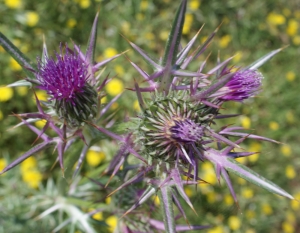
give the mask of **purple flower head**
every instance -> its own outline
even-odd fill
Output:
[[[227,93],[218,99],[220,99],[226,101],[242,101],[256,94],[259,90],[262,84],[262,81],[263,77],[261,73],[256,70],[244,70],[242,71],[237,71],[229,82],[222,88],[221,89]]]
[[[202,144],[203,140],[205,127],[202,123],[201,119],[199,116],[199,112],[194,106],[183,101],[177,101],[177,103],[171,98],[167,98],[152,104],[152,107],[148,109],[140,126],[141,134],[141,140],[145,142],[145,147],[148,154],[155,158],[160,158],[166,161],[174,161],[176,160],[185,162],[189,162],[194,165],[194,155],[200,152],[194,149],[198,145]]]
[[[42,57],[37,60],[37,65],[32,66],[28,58],[24,55],[6,38],[0,32],[0,44],[5,41],[4,47],[8,51],[18,55],[17,60],[21,66],[23,66],[27,76],[26,80],[10,84],[14,86],[32,85],[47,92],[50,97],[48,102],[44,104],[47,111],[42,106],[36,95],[36,101],[38,112],[28,113],[24,113],[16,115],[22,122],[15,127],[25,125],[37,135],[35,142],[39,139],[43,141],[30,149],[3,169],[0,174],[8,171],[32,155],[49,147],[54,146],[58,153],[58,158],[60,166],[64,172],[64,165],[63,156],[66,150],[76,142],[78,137],[83,140],[85,144],[79,157],[77,166],[74,173],[76,175],[79,170],[90,145],[86,137],[86,133],[91,126],[97,129],[100,118],[103,118],[109,108],[121,95],[117,96],[101,110],[100,100],[105,95],[101,92],[109,80],[108,76],[101,81],[101,76],[102,72],[98,72],[103,66],[121,55],[119,54],[99,62],[94,61],[97,31],[98,13],[94,21],[85,53],[81,51],[80,47],[74,44],[74,52],[66,46],[60,45],[60,51],[56,53],[54,57],[48,56],[48,52],[45,40],[43,46]],[[47,122],[42,129],[36,128],[31,122],[39,120],[43,120]],[[50,128],[55,132],[57,136],[49,136],[46,131]],[[71,167],[75,164],[68,164],[67,167]],[[102,129],[106,133],[109,131]],[[71,159],[69,163],[73,163]],[[91,139],[90,134],[88,139]]]
[[[46,57],[44,64],[39,58],[38,63],[38,73],[37,78],[41,84],[37,87],[48,92],[46,93],[51,96],[49,100],[54,102],[54,106],[57,114],[62,118],[66,120],[73,125],[79,125],[83,122],[96,115],[97,103],[97,92],[88,82],[89,75],[88,74],[88,66],[81,58],[79,54],[70,50],[66,44],[66,50],[64,54],[60,45],[60,53],[56,53],[56,59],[50,57]]]
[[[203,135],[203,128],[197,123],[196,123],[190,119],[186,118],[187,119],[174,119],[173,121],[174,125],[169,128],[170,134],[171,132],[171,137],[175,142],[182,143],[192,143],[198,141]]]
[[[52,96],[51,100],[60,100],[64,99],[68,102],[72,102],[74,105],[74,98],[77,93],[82,93],[83,89],[86,84],[87,76],[87,66],[83,63],[78,54],[71,52],[66,44],[66,51],[63,55],[62,46],[60,46],[60,54],[56,53],[56,60],[53,58],[47,58],[47,59],[44,65],[40,59],[38,63],[39,71],[37,79],[42,83],[39,88],[47,91],[48,94]]]

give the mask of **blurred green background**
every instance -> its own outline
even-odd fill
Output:
[[[242,113],[243,115],[228,122],[237,125],[242,125],[256,133],[283,142],[279,145],[248,140],[243,144],[243,148],[261,153],[240,161],[286,190],[300,200],[300,145],[300,124],[298,120],[300,113],[299,77],[300,69],[300,0],[265,0],[237,1],[189,0],[182,43],[188,42],[204,23],[205,25],[199,36],[199,44],[222,23],[215,39],[200,60],[212,52],[208,66],[214,66],[218,52],[222,60],[235,55],[231,65],[243,67],[267,53],[275,49],[288,46],[260,69],[264,76],[263,90],[257,97],[242,103],[227,104],[224,111],[228,113]],[[99,61],[131,48],[122,36],[137,44],[153,57],[162,55],[174,13],[179,4],[180,0],[50,0],[0,0],[0,31],[4,34],[33,61],[42,53],[43,34],[45,37],[49,52],[52,56],[62,42],[68,42],[71,48],[73,41],[84,50],[95,15],[99,11],[98,37],[96,55]],[[198,190],[188,189],[199,216],[189,213],[190,222],[194,224],[211,224],[217,227],[202,232],[214,233],[227,232],[259,233],[278,232],[292,233],[300,232],[300,203],[275,196],[253,185],[232,176],[239,201],[239,209],[234,203],[225,184],[219,185],[214,177],[212,165],[204,164],[201,171],[202,177],[214,185],[201,185]],[[60,175],[60,168],[50,169],[56,158],[52,150],[39,154],[26,165],[19,166],[0,177],[0,232],[30,232],[30,229],[41,229],[36,232],[50,232],[55,226],[55,220],[44,223],[33,219],[42,211],[28,206],[27,198],[42,193],[49,177]],[[25,78],[21,68],[0,46],[0,169],[30,148],[36,136],[25,127],[10,129],[20,121],[11,115],[15,113],[34,112],[36,108],[32,90],[25,88],[3,88],[8,84]],[[106,88],[108,101],[124,89],[132,87],[134,79],[142,80],[126,59],[122,56],[107,66],[105,73],[116,77],[115,81]],[[113,107],[112,112],[118,108],[116,119],[137,115],[138,107],[134,93],[126,91]],[[82,171],[86,173],[105,163],[113,154],[114,150],[108,148],[101,151],[101,156],[89,155]],[[126,55],[146,70],[150,69],[132,50]],[[46,94],[38,92],[40,99]]]

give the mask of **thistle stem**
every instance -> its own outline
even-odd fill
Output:
[[[160,188],[160,191],[158,195],[160,202],[162,206],[163,219],[165,227],[165,232],[168,233],[176,233],[175,226],[174,214],[173,207],[172,198],[172,194],[171,187],[169,186],[164,186]]]
[[[63,175],[58,178],[58,190],[61,195],[65,195],[68,191],[68,190],[73,173],[74,172],[73,169],[72,169],[78,160],[79,155],[76,153],[71,153],[64,162],[64,167],[66,168],[64,171]]]

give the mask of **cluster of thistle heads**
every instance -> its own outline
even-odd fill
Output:
[[[144,224],[137,226],[131,224],[123,225],[123,232],[145,228],[144,232],[150,232],[154,229],[169,232],[207,228],[203,226],[179,226],[175,224],[173,204],[177,207],[182,217],[187,218],[179,201],[180,197],[195,211],[193,205],[184,190],[184,185],[196,185],[204,181],[199,176],[200,163],[213,163],[218,181],[223,178],[237,204],[237,199],[228,172],[233,173],[276,194],[293,199],[293,197],[272,182],[267,180],[248,168],[235,161],[236,158],[250,156],[255,153],[242,150],[240,144],[246,139],[260,140],[278,143],[274,140],[252,134],[237,126],[225,126],[220,129],[215,127],[217,120],[237,116],[237,114],[223,114],[222,104],[229,101],[243,101],[256,95],[261,89],[263,77],[258,68],[282,49],[277,49],[262,57],[247,67],[240,67],[236,64],[230,64],[232,57],[222,61],[218,59],[216,66],[209,70],[205,67],[209,57],[204,60],[199,60],[199,56],[204,54],[216,34],[217,28],[202,44],[197,45],[197,38],[201,30],[184,46],[180,43],[187,1],[182,0],[175,17],[165,49],[163,57],[153,60],[137,45],[129,41],[130,46],[153,68],[153,73],[148,73],[128,58],[128,62],[132,65],[145,81],[141,83],[135,82],[129,89],[135,92],[141,109],[140,113],[127,122],[119,124],[126,129],[126,133],[120,134],[104,127],[101,123],[104,115],[110,107],[121,95],[119,95],[106,105],[101,104],[101,98],[105,96],[104,87],[112,79],[101,77],[101,68],[109,62],[123,54],[120,54],[98,63],[94,62],[97,28],[97,15],[93,25],[86,52],[82,52],[79,46],[74,44],[72,49],[66,44],[60,44],[58,52],[53,56],[49,56],[44,43],[42,57],[37,59],[37,65],[31,65],[27,58],[1,34],[0,44],[25,68],[27,76],[25,80],[14,83],[10,86],[29,85],[47,92],[49,99],[42,103],[36,98],[38,112],[17,114],[21,121],[19,125],[27,125],[42,141],[6,167],[2,172],[6,172],[37,152],[54,145],[58,153],[57,159],[64,172],[64,154],[78,138],[84,142],[74,175],[77,174],[88,149],[101,134],[119,142],[120,148],[102,175],[110,175],[105,187],[109,188],[109,183],[113,177],[121,174],[135,174],[123,179],[120,186],[110,192],[109,196],[117,195],[124,189],[143,184],[143,188],[134,191],[134,198],[126,198],[133,203],[124,205],[118,213],[125,222],[136,222],[128,215],[153,196],[159,195],[164,221],[143,218]],[[33,126],[32,122],[42,119],[47,122],[41,130]],[[198,70],[188,70],[191,62],[200,64]],[[49,127],[58,135],[52,138],[46,134]],[[128,162],[128,157],[136,157],[134,165]]]

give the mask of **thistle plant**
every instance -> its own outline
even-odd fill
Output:
[[[189,65],[205,52],[218,29],[209,36],[205,42],[192,51],[201,29],[184,48],[180,43],[186,8],[187,0],[182,0],[174,20],[165,49],[163,57],[157,60],[153,60],[140,48],[132,42],[128,41],[132,48],[153,68],[154,72],[149,74],[136,64],[128,59],[132,65],[146,81],[149,86],[141,86],[136,82],[134,88],[142,112],[128,124],[128,128],[131,132],[128,137],[134,142],[125,144],[116,158],[116,162],[128,156],[130,147],[136,148],[140,157],[147,160],[137,174],[117,188],[113,193],[144,177],[149,185],[140,198],[124,215],[124,217],[154,195],[159,195],[163,213],[165,229],[167,233],[176,232],[176,227],[173,207],[173,203],[177,206],[182,216],[186,217],[178,198],[180,196],[196,212],[183,187],[189,184],[197,184],[204,181],[198,176],[199,170],[199,164],[209,162],[214,164],[217,178],[220,182],[221,176],[226,183],[236,203],[238,201],[228,174],[230,172],[273,193],[292,199],[294,198],[282,189],[245,166],[235,161],[236,158],[250,156],[257,152],[237,151],[235,149],[242,149],[240,145],[245,139],[252,139],[277,143],[277,141],[243,131],[242,127],[225,125],[220,129],[216,128],[216,120],[238,116],[234,114],[223,114],[222,104],[229,101],[237,101],[241,102],[256,95],[261,89],[263,76],[257,69],[276,54],[283,49],[278,49],[273,51],[246,67],[236,68],[229,68],[229,63],[233,57],[221,62],[218,58],[217,65],[206,72],[206,65],[208,58],[201,62],[198,70],[192,71],[188,69]],[[122,163],[121,161],[116,168],[120,168]]]
[[[73,44],[74,50],[70,49],[67,44],[60,44],[59,51],[55,53],[55,57],[49,55],[44,41],[42,56],[37,58],[37,64],[34,64],[23,54],[2,34],[0,34],[0,43],[23,68],[27,76],[24,80],[18,81],[8,86],[28,86],[37,88],[46,91],[50,98],[45,102],[41,102],[36,96],[36,101],[38,112],[15,114],[22,122],[16,126],[26,125],[38,136],[36,140],[40,139],[44,140],[29,150],[16,160],[4,168],[1,174],[9,170],[29,157],[38,152],[53,145],[58,150],[58,159],[63,172],[64,170],[63,155],[68,148],[75,142],[77,138],[82,139],[85,144],[80,155],[76,155],[68,160],[67,167],[71,167],[78,161],[77,167],[75,174],[77,173],[86,154],[87,150],[94,139],[99,136],[99,132],[91,134],[91,125],[98,124],[111,105],[118,99],[120,95],[116,97],[102,109],[101,104],[101,99],[106,95],[103,91],[104,86],[111,80],[107,77],[101,80],[101,76],[102,72],[97,72],[107,63],[120,56],[119,54],[98,63],[94,62],[94,55],[96,43],[98,14],[97,13],[92,28],[85,55],[77,44]],[[46,121],[45,125],[41,130],[32,125],[31,123],[40,120]],[[56,137],[51,137],[46,134],[47,128],[51,128],[57,135]],[[46,111],[42,106],[42,104],[46,106]]]

